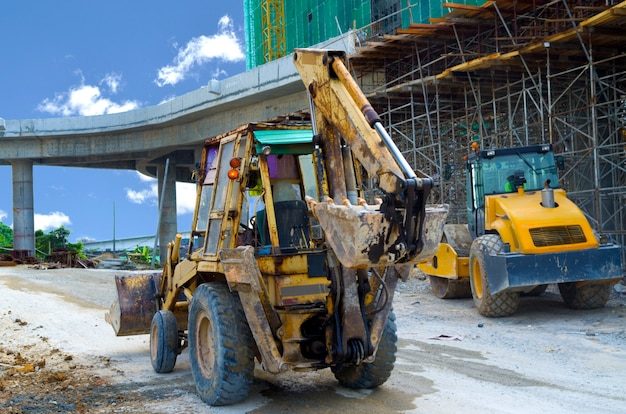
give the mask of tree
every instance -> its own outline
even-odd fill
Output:
[[[35,232],[36,242],[36,249],[45,254],[51,253],[54,249],[66,249],[71,252],[77,252],[81,258],[83,255],[82,251],[83,247],[83,242],[73,243],[69,243],[68,238],[71,232],[63,226],[44,234],[42,230],[38,230]]]
[[[83,250],[83,242],[69,243],[68,239],[71,232],[63,226],[60,227],[46,234],[41,230],[35,230],[36,250],[45,255],[50,253],[55,249],[67,249],[68,251],[78,253],[78,257],[84,257]],[[0,222],[0,247],[12,249],[13,247],[13,232],[12,228]]]
[[[12,228],[2,223],[0,223],[0,247],[4,247],[11,248],[13,247],[13,232]]]
[[[52,248],[66,248],[70,231],[62,226],[61,227],[48,233],[51,236]]]

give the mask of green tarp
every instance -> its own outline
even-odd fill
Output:
[[[313,134],[311,129],[295,129],[291,130],[277,129],[275,130],[262,130],[254,131],[254,135],[256,139],[256,150],[260,153],[263,146],[268,145],[272,148],[271,154],[299,154],[312,152],[312,144]]]

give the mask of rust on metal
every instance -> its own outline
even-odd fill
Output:
[[[395,253],[396,249],[395,242],[398,238],[399,232],[397,224],[390,222],[380,210],[378,205],[361,204],[357,206],[351,204],[346,200],[340,205],[329,199],[323,202],[318,202],[308,197],[307,200],[326,235],[326,240],[331,246],[341,264],[349,268],[362,268],[376,266],[392,265],[402,260],[403,263],[417,263],[432,257],[438,248],[443,232],[443,228],[447,215],[447,205],[427,205],[424,223],[423,239],[424,247],[416,256],[407,259],[400,257]]]
[[[135,275],[126,277],[122,276],[115,276],[118,297],[112,305],[110,310],[105,317],[106,321],[111,324],[117,336],[123,336],[149,333],[152,319],[154,314],[158,311],[158,287],[160,284],[161,273]]]
[[[220,258],[224,268],[226,278],[230,288],[238,292],[250,328],[261,356],[261,362],[265,370],[272,373],[284,372],[288,367],[282,357],[277,341],[272,334],[281,323],[268,300],[268,293],[254,255],[254,248],[250,246],[242,246],[234,249],[224,249],[220,251]]]

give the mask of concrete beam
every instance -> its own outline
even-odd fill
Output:
[[[281,115],[305,109],[308,104],[303,86],[301,91],[281,96],[269,96],[262,104],[242,101],[237,108],[227,109],[230,105],[206,109],[195,114],[194,119],[184,118],[146,130],[142,128],[107,130],[87,133],[55,130],[11,133],[0,139],[3,158],[0,162],[7,164],[7,159],[32,159],[43,165],[67,165],[75,162],[98,162],[104,155],[113,158],[134,159],[148,161],[184,147],[194,149],[206,139],[223,133],[250,122],[260,122]],[[46,120],[8,121],[14,123],[41,121],[35,124],[46,124]],[[105,162],[101,168],[106,168]]]

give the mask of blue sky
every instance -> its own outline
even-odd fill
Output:
[[[61,0],[1,0],[0,8],[0,117],[6,120],[95,115],[119,112],[153,105],[200,88],[212,79],[223,79],[245,71],[245,39],[242,1],[188,0]],[[113,238],[114,224],[116,238],[150,235],[156,233],[157,219],[156,181],[132,171],[86,169],[40,166],[34,165],[34,195],[35,229],[50,231],[62,225],[71,230],[70,241],[85,239],[106,240]],[[12,226],[11,166],[0,166],[0,222]],[[180,183],[177,187],[179,232],[190,230],[194,188]]]

